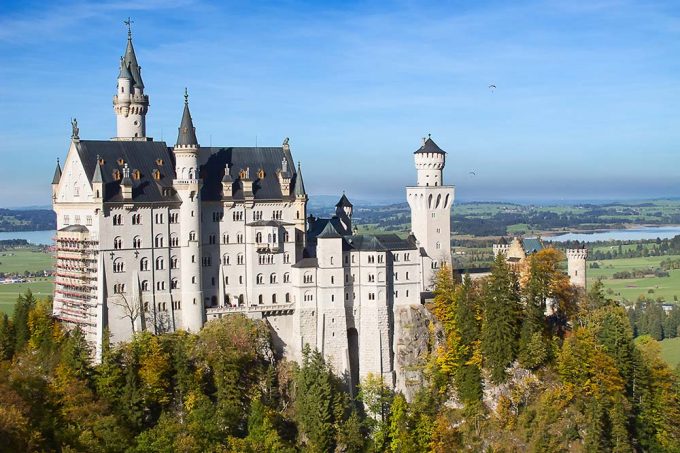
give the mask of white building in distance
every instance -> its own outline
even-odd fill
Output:
[[[394,356],[400,329],[395,326],[395,309],[420,305],[432,292],[434,274],[443,263],[450,263],[450,213],[454,198],[454,187],[444,185],[443,176],[446,154],[428,137],[414,154],[418,184],[406,190],[412,214],[412,234],[404,240],[395,234],[359,235],[352,228],[352,204],[343,194],[336,207],[336,215],[328,219],[307,216],[307,200],[300,164],[296,168],[287,138],[279,147],[201,147],[194,127],[186,92],[177,140],[174,147],[146,136],[146,119],[149,103],[130,33],[121,63],[113,103],[117,124],[117,137],[109,140],[82,140],[74,119],[72,140],[62,168],[58,162],[52,184],[53,208],[57,215],[57,254],[54,315],[68,325],[81,327],[100,358],[103,338],[107,330],[113,342],[125,341],[140,330],[158,333],[180,329],[196,332],[209,320],[236,313],[263,319],[271,326],[276,348],[287,357],[298,360],[305,345],[321,350],[338,374],[349,376],[352,386],[368,373],[379,374],[392,384],[403,382]]]

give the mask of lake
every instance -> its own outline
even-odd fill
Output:
[[[543,238],[544,240],[558,242],[573,241],[590,242],[619,240],[626,241],[650,239],[668,239],[680,234],[680,226],[663,226],[661,227],[642,227],[631,229],[623,229],[589,233],[568,233],[555,236],[547,236]]]
[[[33,231],[11,232],[0,232],[0,240],[21,239],[26,239],[29,243],[39,245],[53,245],[53,239],[56,234],[56,230],[45,230],[43,231]]]

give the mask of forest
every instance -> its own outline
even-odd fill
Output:
[[[561,253],[549,248],[533,255],[520,267],[510,267],[501,257],[494,262],[489,278],[455,283],[446,267],[438,274],[435,300],[427,307],[433,315],[427,352],[421,371],[427,380],[410,402],[375,375],[364,376],[355,393],[330,369],[319,352],[306,348],[301,365],[276,355],[267,324],[236,315],[209,322],[198,335],[181,331],[156,336],[139,331],[131,341],[114,345],[105,342],[100,365],[91,364],[91,352],[80,330],[67,331],[51,317],[51,303],[27,293],[19,298],[13,315],[0,318],[0,445],[10,451],[157,452],[441,452],[464,451],[511,452],[680,452],[680,382],[676,373],[661,360],[650,313],[631,314],[606,297],[599,283],[587,295],[573,287],[559,267]]]

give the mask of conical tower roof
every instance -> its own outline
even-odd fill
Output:
[[[300,162],[298,162],[298,166],[296,175],[295,188],[294,192],[295,196],[306,196],[303,179],[302,175],[301,170]]]
[[[118,77],[118,79],[128,79],[132,80],[134,78],[133,77],[124,61],[125,60],[121,57],[120,67],[120,71]]]
[[[428,138],[424,139],[423,144],[419,149],[414,152],[416,153],[433,153],[446,154],[446,152],[441,149],[431,138],[428,134]]]
[[[59,160],[57,160],[57,163],[53,177],[52,184],[58,184],[60,180],[62,173],[62,171],[60,165]]]
[[[352,203],[349,200],[344,193],[343,194],[339,201],[336,205],[336,207],[353,207]]]
[[[185,88],[185,101],[182,119],[180,125],[176,146],[198,146],[198,142],[196,136],[195,131],[188,104],[188,94]]]
[[[99,156],[96,163],[94,173],[92,179],[92,183],[103,183],[103,178],[101,168],[101,166],[99,162]]]
[[[139,64],[138,64],[131,37],[131,33],[129,31],[126,50],[123,59],[124,66],[128,68],[135,86],[142,89],[145,88],[141,77],[141,73]]]

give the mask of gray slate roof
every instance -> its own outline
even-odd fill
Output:
[[[335,206],[338,207],[353,207],[352,203],[349,200],[344,193],[343,194],[339,201]]]
[[[128,68],[135,86],[143,89],[144,85],[141,76],[141,69],[137,61],[136,56],[132,42],[131,36],[129,34],[128,38],[127,45],[125,53],[123,60],[126,67]]]
[[[75,225],[70,225],[62,228],[57,231],[64,232],[78,232],[80,233],[89,231],[88,228],[82,225],[78,224],[73,224]]]
[[[79,156],[90,182],[94,179],[98,156],[104,161],[100,168],[104,191],[103,202],[123,202],[120,187],[121,181],[114,180],[114,171],[118,170],[122,178],[125,162],[133,173],[137,169],[140,173],[140,180],[132,180],[133,189],[132,193],[134,202],[157,202],[180,201],[173,190],[169,196],[163,196],[163,187],[172,187],[172,182],[174,178],[174,159],[165,142],[141,141],[115,141],[81,140],[75,144]],[[152,173],[156,169],[160,171],[160,180],[155,180]]]
[[[294,189],[294,195],[297,196],[303,196],[307,195],[305,190],[302,176],[300,163],[298,161],[298,164]]]
[[[176,145],[189,146],[189,145],[198,146],[198,142],[196,137],[195,130],[189,109],[188,102],[188,97],[185,93],[185,100],[183,114],[179,128],[178,136],[177,140]]]
[[[318,266],[318,262],[317,258],[313,258],[307,257],[309,258],[304,258],[300,260],[291,267],[298,268],[314,268]]]
[[[446,152],[441,149],[429,136],[420,148],[413,153],[435,153],[446,154]]]
[[[52,184],[58,184],[60,180],[62,173],[62,171],[58,160],[57,163],[53,177]]]
[[[231,175],[233,179],[233,199],[237,200],[244,199],[242,185],[239,176],[239,172],[249,166],[250,171],[250,177],[253,181],[253,192],[255,200],[280,200],[294,198],[283,196],[276,171],[281,168],[281,163],[284,155],[289,162],[293,160],[290,151],[279,147],[217,147],[207,148],[201,147],[202,152],[208,151],[210,155],[206,163],[200,170],[203,181],[201,196],[203,201],[217,201],[222,199],[222,184],[225,167],[229,163]],[[294,187],[298,186],[297,172],[291,182]],[[260,169],[264,170],[264,179],[258,179],[257,174]]]
[[[542,243],[540,239],[536,238],[526,238],[522,240],[522,244],[524,249],[527,254],[531,254],[539,251],[544,248]]]
[[[327,222],[325,226],[321,232],[315,237],[318,238],[341,238],[344,236],[341,236],[333,225],[332,222]]]

